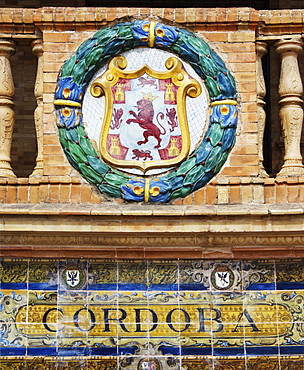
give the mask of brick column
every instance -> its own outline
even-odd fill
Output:
[[[11,159],[11,147],[13,130],[15,119],[15,115],[13,109],[14,86],[10,62],[10,56],[14,54],[16,45],[11,39],[0,39],[0,177],[16,177],[10,165]]]
[[[304,172],[304,167],[302,163],[302,157],[300,151],[300,143],[303,119],[303,111],[302,106],[303,100],[301,99],[303,88],[298,63],[297,56],[302,50],[303,43],[301,38],[296,38],[282,39],[275,43],[276,52],[281,55],[281,70],[279,86],[280,103],[280,117],[283,133],[285,150],[284,163],[281,170],[277,176],[303,176]]]
[[[262,66],[262,58],[267,52],[267,44],[264,42],[257,41],[256,46],[257,59],[256,63],[257,85],[257,103],[258,125],[258,151],[259,165],[260,175],[263,177],[269,177],[265,170],[263,163],[264,159],[263,154],[263,142],[265,126],[266,118],[266,114],[264,109],[265,103],[264,99],[266,94],[266,89],[263,71]]]
[[[39,176],[43,176],[43,132],[42,127],[43,105],[43,45],[41,39],[37,39],[32,42],[32,52],[37,56],[38,60],[36,78],[34,92],[36,98],[37,104],[34,114],[35,125],[37,141],[37,150],[36,165],[33,172],[29,177]]]

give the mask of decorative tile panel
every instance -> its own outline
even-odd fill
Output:
[[[1,361],[5,369],[46,369],[77,367],[87,369],[222,369],[303,369],[304,333],[303,260],[283,261],[122,261],[100,260],[1,260],[0,327],[0,341]]]

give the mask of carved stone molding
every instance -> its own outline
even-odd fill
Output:
[[[288,39],[282,39],[275,43],[276,52],[281,55],[281,71],[279,85],[279,91],[280,99],[279,103],[281,107],[280,112],[280,117],[283,133],[285,150],[284,163],[278,176],[295,176],[304,174],[304,167],[302,163],[302,157],[300,151],[300,143],[303,119],[302,99],[303,87],[299,70],[297,56],[302,50],[303,43],[301,38],[292,38]]]
[[[11,159],[11,151],[12,135],[14,126],[15,116],[13,109],[14,86],[10,62],[10,57],[15,51],[16,46],[13,40],[9,39],[0,39],[0,177],[16,177],[10,165]]]
[[[257,59],[256,62],[257,87],[257,103],[258,125],[258,152],[260,171],[260,175],[263,177],[269,177],[265,170],[263,163],[264,159],[263,154],[263,141],[265,126],[266,118],[266,114],[264,109],[265,103],[264,99],[266,94],[266,89],[263,71],[262,64],[262,58],[267,52],[267,44],[264,42],[257,41],[256,46]]]
[[[43,132],[42,128],[43,106],[43,46],[42,39],[37,39],[32,42],[32,52],[36,55],[38,59],[37,68],[36,79],[35,83],[34,94],[36,98],[37,104],[34,114],[35,125],[37,141],[37,152],[36,165],[32,174],[31,173],[31,177],[38,176],[43,176]]]
[[[282,258],[286,255],[304,257],[304,233],[283,234],[271,233],[247,233],[219,235],[188,234],[180,235],[175,234],[170,236],[159,235],[148,236],[124,235],[120,236],[106,235],[74,235],[59,233],[20,233],[2,232],[0,236],[1,256],[38,257],[82,256],[88,258],[108,257],[113,258],[123,254],[123,259],[130,259],[148,257],[153,253],[152,258],[156,254],[162,254],[169,258],[173,258],[173,252],[175,257],[185,258],[185,252],[189,252],[187,256],[191,258],[201,258],[209,253],[223,253],[230,254],[231,259],[236,252],[246,255],[255,254],[255,258],[263,258],[266,250],[270,258]]]

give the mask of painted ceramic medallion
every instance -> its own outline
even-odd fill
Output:
[[[56,107],[60,141],[67,158],[73,167],[79,171],[86,180],[95,185],[104,194],[111,197],[140,202],[167,202],[176,198],[184,197],[204,186],[222,168],[235,142],[237,119],[236,87],[234,79],[221,58],[205,41],[187,30],[150,21],[138,20],[102,29],[80,46],[74,55],[64,64],[58,81],[54,103]]]
[[[234,275],[232,271],[229,267],[223,265],[219,265],[212,271],[211,276],[211,282],[214,288],[218,289],[219,290],[228,289],[232,287],[234,282]]]
[[[139,361],[137,369],[140,370],[161,370],[160,364],[158,360],[157,359],[149,358],[144,358]]]
[[[83,270],[76,266],[69,266],[63,270],[61,274],[61,278],[65,286],[69,289],[78,289],[82,287],[85,283],[85,275],[83,271]]]

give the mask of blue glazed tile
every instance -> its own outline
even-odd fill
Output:
[[[164,355],[174,355],[176,356],[181,355],[181,349],[178,347],[170,347],[160,346],[159,349],[162,353]]]
[[[23,283],[9,283],[1,282],[0,285],[1,289],[6,290],[13,290],[17,291],[19,290],[23,290],[27,289],[27,282]]]
[[[243,346],[239,347],[213,347],[213,355],[216,356],[244,356],[245,354],[245,347]]]
[[[248,291],[253,290],[251,291],[268,290],[270,291],[275,290],[276,286],[276,284],[274,283],[260,283],[262,284],[256,283],[252,283],[254,284],[249,284],[246,289]]]
[[[87,356],[88,354],[88,348],[86,347],[59,347],[57,351],[57,355],[60,356]]]
[[[112,291],[116,291],[118,288],[117,283],[112,283],[114,284],[89,284],[88,286],[88,290],[101,290]]]
[[[278,283],[276,284],[277,288],[277,290],[295,290],[304,289],[304,281],[302,282],[284,282]]]
[[[207,289],[204,285],[200,284],[194,284],[188,283],[190,284],[180,284],[179,287],[180,291],[207,291]]]
[[[118,347],[118,355],[119,355],[134,354],[136,353],[137,347],[133,346],[129,346],[131,347]]]
[[[56,356],[57,354],[57,348],[55,347],[28,347],[27,350],[27,355],[30,356]]]
[[[148,291],[168,291],[178,291],[178,284],[149,284]]]
[[[125,290],[126,291],[146,291],[147,289],[147,287],[145,283],[141,284],[123,283],[118,283],[118,290],[121,291]]]
[[[304,346],[302,345],[290,345],[288,346],[280,346],[280,354],[285,356],[286,355],[303,355],[304,353]]]
[[[249,356],[265,356],[278,355],[279,353],[279,347],[277,346],[265,346],[259,345],[261,346],[246,346],[246,354]]]
[[[25,356],[26,354],[26,347],[0,347],[1,355],[2,356]]]
[[[118,356],[118,348],[114,346],[112,347],[100,346],[96,347],[90,347],[88,352],[89,356]]]
[[[182,347],[181,350],[181,355],[184,356],[203,356],[212,355],[212,347],[210,346],[206,346],[204,347]]]

